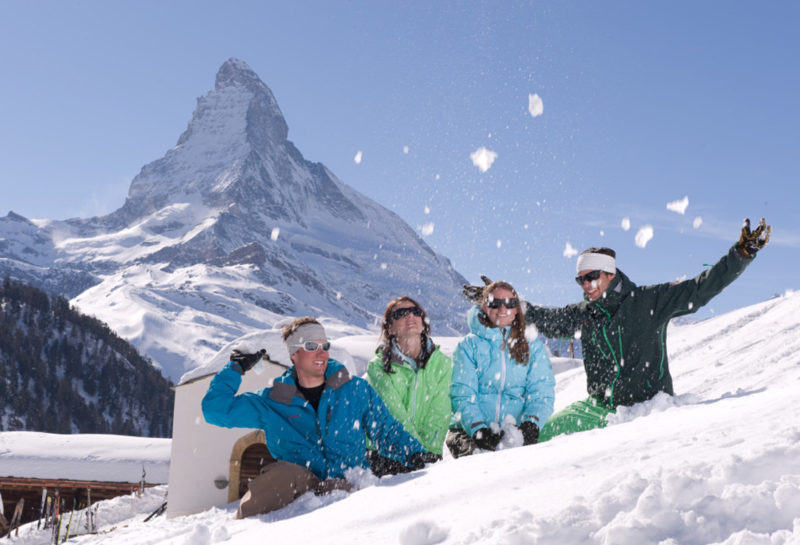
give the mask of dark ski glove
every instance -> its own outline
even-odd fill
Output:
[[[244,353],[237,349],[233,350],[230,356],[230,361],[234,362],[241,370],[241,374],[245,373],[253,367],[260,360],[266,355],[266,350],[262,348],[255,353]]]
[[[483,293],[484,287],[491,284],[491,280],[487,277],[485,275],[481,275],[480,278],[484,282],[484,286],[474,285],[463,285],[462,292],[466,298],[476,304],[481,305],[483,298]]]
[[[531,421],[525,421],[518,427],[522,434],[523,438],[523,445],[527,446],[538,442],[539,432],[539,428],[537,424]]]
[[[488,450],[495,451],[504,434],[504,432],[494,433],[486,427],[475,432],[473,439],[477,447],[483,450]]]
[[[771,227],[765,224],[765,220],[763,217],[755,230],[751,231],[749,218],[744,221],[739,239],[735,247],[738,254],[742,257],[752,257],[769,242]]]
[[[434,463],[439,461],[443,458],[435,453],[425,452],[417,452],[410,455],[407,461],[407,466],[411,471],[422,469],[424,468],[426,464]]]

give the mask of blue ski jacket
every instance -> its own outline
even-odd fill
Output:
[[[488,328],[478,321],[479,307],[475,306],[468,311],[467,318],[470,333],[459,342],[453,356],[454,365],[451,390],[452,407],[457,424],[471,436],[479,429],[491,427],[491,422],[501,426],[507,416],[513,417],[517,426],[525,421],[534,421],[541,429],[553,412],[555,381],[550,361],[543,343],[538,339],[529,342],[530,358],[526,364],[521,364],[514,360],[504,342],[511,328]]]
[[[207,423],[225,427],[259,428],[264,430],[268,449],[274,458],[306,467],[320,479],[342,478],[348,468],[369,466],[366,456],[366,436],[370,439],[382,456],[404,463],[412,453],[424,451],[422,447],[392,416],[373,388],[363,378],[351,377],[345,366],[333,359],[329,359],[326,371],[326,387],[322,394],[317,411],[308,403],[296,387],[296,376],[293,368],[274,380],[272,387],[236,395],[242,376],[229,361],[212,380],[202,402],[202,410]]]

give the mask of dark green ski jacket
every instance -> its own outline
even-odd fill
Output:
[[[571,337],[580,330],[588,393],[611,408],[621,405],[627,406],[650,399],[660,391],[673,395],[672,379],[669,371],[666,342],[666,331],[669,320],[674,317],[695,312],[709,301],[740,275],[754,258],[741,256],[732,248],[719,262],[693,279],[678,282],[639,287],[632,282],[618,268],[615,277],[602,297],[594,302],[585,301],[560,308],[545,308],[529,304],[526,313],[526,322],[534,324],[543,335],[553,338]]]

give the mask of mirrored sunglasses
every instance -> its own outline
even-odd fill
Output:
[[[305,343],[294,345],[308,352],[313,352],[319,349],[324,351],[328,351],[330,347],[330,342],[326,341],[321,343],[313,341],[306,341]]]
[[[497,309],[501,307],[501,305],[509,309],[513,309],[517,307],[519,303],[518,298],[507,298],[503,299],[497,298],[492,298],[486,302],[486,307],[493,309]]]
[[[597,280],[603,272],[599,270],[595,270],[590,272],[583,275],[579,275],[574,278],[577,284],[581,285],[585,282],[592,282]]]
[[[393,321],[401,319],[405,317],[410,313],[418,317],[422,317],[424,313],[419,307],[415,306],[409,307],[400,308],[393,310],[391,314],[391,318]]]

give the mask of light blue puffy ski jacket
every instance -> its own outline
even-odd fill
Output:
[[[345,366],[330,358],[326,370],[326,387],[323,392],[316,413],[296,387],[296,379],[293,368],[275,380],[272,387],[236,395],[242,376],[229,361],[212,380],[202,402],[202,411],[207,422],[219,426],[264,429],[268,450],[277,459],[306,467],[321,479],[343,477],[345,470],[355,467],[368,468],[365,433],[383,456],[404,463],[412,453],[424,451],[422,447],[392,416],[374,389],[363,378],[351,377]]]
[[[501,426],[507,415],[513,416],[517,426],[525,421],[534,421],[541,429],[553,412],[555,381],[550,361],[543,343],[538,339],[529,342],[530,358],[526,365],[520,364],[511,356],[507,347],[503,349],[503,334],[508,337],[510,326],[502,329],[485,327],[478,319],[479,306],[468,310],[467,321],[471,332],[459,342],[453,356],[454,367],[450,393],[455,419],[458,425],[470,435],[483,428],[491,427],[491,422]]]

